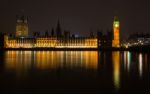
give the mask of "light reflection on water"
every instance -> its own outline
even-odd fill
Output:
[[[141,52],[139,55],[139,73],[140,77],[142,77],[143,69],[143,63],[142,65],[143,59]]]
[[[6,51],[4,54],[4,66],[5,71],[10,72],[15,72],[17,75],[22,76],[27,74],[32,70],[37,70],[41,71],[45,70],[48,71],[60,69],[69,69],[70,71],[76,69],[76,70],[80,69],[85,70],[94,70],[93,73],[96,72],[98,76],[97,75],[96,81],[97,81],[101,78],[105,77],[104,75],[107,74],[107,75],[111,75],[112,82],[116,90],[118,90],[123,87],[122,83],[125,76],[123,75],[127,75],[130,76],[134,71],[134,75],[138,75],[139,78],[141,78],[145,75],[142,74],[149,68],[148,65],[148,54],[146,53],[141,53],[124,51],[122,52],[117,51],[111,52],[107,52],[89,51]],[[99,73],[103,72],[104,76]],[[104,79],[108,79],[107,77]],[[109,71],[106,70],[111,70]]]
[[[113,71],[114,80],[114,84],[117,89],[120,88],[120,52],[113,52],[112,55]]]
[[[11,70],[18,70],[18,71],[22,69],[26,70],[31,68],[32,67],[37,68],[35,69],[40,69],[44,70],[48,69],[65,68],[70,68],[70,69],[74,68],[79,67],[87,69],[92,69],[96,70],[97,69],[98,59],[98,52],[92,51],[91,52],[87,51],[9,51],[5,52],[5,65],[6,69]]]

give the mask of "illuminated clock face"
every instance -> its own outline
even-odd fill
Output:
[[[119,22],[115,22],[114,25],[115,27],[119,27]]]

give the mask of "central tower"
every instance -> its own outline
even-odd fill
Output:
[[[17,16],[16,27],[16,37],[24,37],[28,36],[28,28],[27,17],[23,16]]]
[[[113,26],[113,36],[112,47],[120,47],[120,24],[119,20],[117,16],[114,17]]]

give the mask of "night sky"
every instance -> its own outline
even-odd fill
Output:
[[[16,17],[16,15],[20,13],[20,11],[23,11],[25,15],[29,16],[29,31],[31,35],[33,31],[37,31],[44,32],[47,30],[51,31],[52,27],[56,28],[57,20],[59,19],[63,30],[70,30],[72,34],[89,35],[89,32],[92,31],[96,34],[97,29],[105,31],[112,28],[112,23],[114,15],[118,15],[120,19],[121,27],[121,34],[122,38],[127,38],[128,35],[133,33],[136,32],[142,32],[146,33],[149,32],[150,34],[150,5],[149,0],[1,0],[0,3],[0,32],[2,32],[15,33]]]

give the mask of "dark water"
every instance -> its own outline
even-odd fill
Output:
[[[93,94],[119,94],[117,93],[126,94],[150,94],[150,53],[146,53],[130,52],[127,51],[121,52],[116,51],[112,52],[85,51],[84,51],[4,51],[0,53],[0,94],[14,94],[12,93],[19,94],[54,94],[58,93],[63,94],[61,93],[70,94],[80,94],[80,93],[84,94],[88,93]]]

